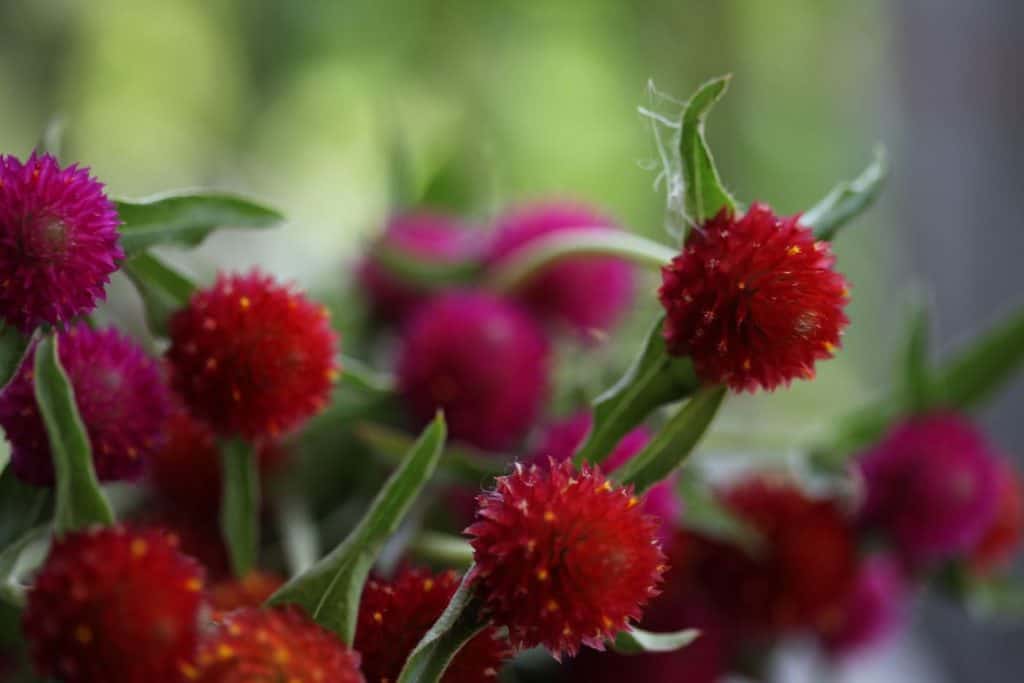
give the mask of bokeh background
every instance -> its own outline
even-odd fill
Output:
[[[734,402],[716,442],[728,451],[730,423],[778,444],[778,453],[887,385],[911,290],[933,301],[939,354],[1024,299],[1020,268],[1024,237],[1016,211],[1024,176],[1024,62],[1019,37],[1024,26],[1024,4],[1014,0],[720,0],[570,1],[386,0],[286,1],[239,0],[0,0],[0,151],[25,156],[55,115],[66,125],[64,158],[89,164],[117,196],[139,196],[170,188],[201,185],[248,193],[276,205],[290,217],[286,228],[264,233],[221,233],[188,258],[169,255],[202,279],[219,267],[260,266],[309,287],[345,314],[349,265],[390,212],[393,152],[402,148],[410,163],[413,187],[458,207],[482,225],[503,205],[536,197],[572,197],[597,203],[637,233],[662,236],[663,197],[654,184],[652,137],[636,107],[649,103],[648,81],[682,98],[711,74],[734,73],[733,89],[714,113],[709,133],[722,173],[738,197],[768,201],[783,212],[800,211],[865,165],[877,140],[889,147],[894,176],[883,201],[836,242],[842,267],[854,284],[853,322],[841,358],[822,366],[819,379],[779,394]],[[1024,668],[1024,630],[1010,623],[975,623],[952,607],[930,602],[920,609],[914,634],[857,667],[860,681],[1015,682]],[[981,417],[1008,452],[1024,455],[1024,385],[1019,381]],[[629,325],[614,336],[610,347],[625,360],[636,345]],[[134,303],[127,287],[116,282],[111,296],[130,318]],[[801,674],[786,670],[780,680],[798,680]]]

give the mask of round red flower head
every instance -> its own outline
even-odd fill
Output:
[[[256,681],[272,681],[314,683],[364,683],[365,679],[359,671],[359,656],[332,633],[322,628],[295,606],[264,609],[246,608],[221,616],[214,631],[203,639],[194,662],[180,667],[187,681],[203,683],[252,683]]]
[[[362,595],[355,646],[362,658],[362,670],[369,683],[392,683],[396,680],[408,656],[444,610],[459,586],[461,578],[454,570],[436,574],[420,569],[404,569],[391,581],[372,579],[367,582]],[[469,641],[458,653],[444,674],[441,683],[492,683],[497,680],[502,661],[511,654],[506,642],[498,636],[495,628],[489,627]]]
[[[496,625],[508,627],[511,641],[518,649],[543,645],[557,658],[564,654],[575,655],[583,644],[601,651],[607,641],[641,617],[641,609],[657,592],[666,561],[658,543],[658,519],[645,515],[630,489],[614,487],[598,469],[586,465],[577,472],[571,462],[552,462],[546,467],[516,465],[513,474],[498,478],[495,490],[480,495],[476,522],[467,529],[474,550],[476,579],[488,613]]]
[[[421,308],[411,320],[403,336],[403,345],[398,362],[398,385],[409,412],[418,423],[425,424],[435,416],[437,409],[443,409],[451,437],[487,450],[509,449],[526,434],[546,400],[548,389],[549,344],[537,324],[515,305],[489,294],[472,292],[454,292],[442,296]]]
[[[77,407],[90,440],[96,473],[101,481],[133,479],[141,476],[146,459],[161,446],[163,422],[170,411],[170,396],[158,363],[145,355],[139,346],[115,329],[94,330],[82,324],[58,334],[58,356],[73,388]],[[29,352],[12,380],[0,395],[0,422],[12,447],[11,468],[23,481],[40,486],[53,485],[54,473],[47,434],[34,394],[34,349]]]
[[[0,318],[27,333],[42,323],[59,324],[91,311],[98,301],[105,298],[105,286],[125,255],[118,243],[118,216],[113,204],[105,195],[103,185],[91,176],[88,170],[74,165],[62,169],[54,156],[33,154],[23,163],[13,156],[0,155],[0,272],[4,273],[0,287]]]
[[[228,612],[247,607],[260,607],[285,583],[284,579],[273,573],[255,570],[240,578],[233,577],[219,582],[210,586],[208,593],[210,606],[217,612]]]
[[[336,362],[337,339],[329,324],[327,310],[306,298],[303,294],[255,270],[245,275],[219,275],[213,287],[196,292],[187,307],[170,318],[171,345],[166,354],[172,367],[173,384],[193,414],[222,435],[238,435],[248,439],[272,437],[295,427],[327,405],[332,384],[340,371]]]
[[[382,260],[381,251],[392,251],[405,258],[433,265],[471,264],[479,259],[482,245],[481,232],[466,227],[456,218],[436,213],[416,212],[396,216],[391,219],[384,233],[371,253],[358,267],[357,279],[369,301],[373,312],[380,319],[392,322],[401,322],[415,309],[430,298],[431,292],[406,282],[389,272]]]
[[[813,378],[815,361],[832,357],[848,319],[843,310],[849,299],[846,280],[833,269],[834,258],[827,242],[816,240],[811,230],[799,224],[799,216],[779,218],[766,205],[756,203],[739,219],[726,210],[690,232],[682,253],[663,269],[659,299],[667,312],[663,332],[669,354],[690,356],[703,382],[726,384],[735,391],[771,390],[796,378]]]
[[[634,285],[632,266],[620,258],[587,256],[565,259],[542,269],[521,285],[513,295],[531,312],[549,322],[571,329],[584,336],[608,330],[621,318],[632,302]],[[500,217],[487,258],[490,268],[499,268],[545,238],[591,232],[609,232],[615,230],[612,220],[587,206],[569,203],[542,203],[518,208]]]
[[[202,580],[200,566],[177,551],[173,538],[157,531],[140,531],[117,527],[70,533],[56,540],[29,593],[23,619],[24,629],[38,673],[70,683],[94,683],[98,681],[141,683],[170,680],[167,674],[192,658],[197,640]]]

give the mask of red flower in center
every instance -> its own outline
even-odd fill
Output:
[[[812,232],[799,224],[799,217],[778,218],[765,205],[755,204],[739,219],[725,210],[691,232],[682,253],[663,269],[663,283],[658,296],[667,313],[663,332],[670,354],[691,356],[700,377],[707,383],[725,383],[737,391],[763,389],[771,390],[798,377],[812,377],[816,360],[830,358],[840,343],[841,329],[849,322],[843,311],[849,297],[845,279],[833,269],[834,259],[828,243],[815,240]]]

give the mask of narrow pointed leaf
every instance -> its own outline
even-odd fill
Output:
[[[701,86],[687,102],[683,110],[680,143],[684,189],[684,205],[687,217],[691,223],[698,224],[714,216],[723,208],[736,209],[736,201],[725,189],[714,163],[705,135],[706,118],[711,108],[724,94],[732,76],[723,76],[709,81]]]
[[[936,375],[938,402],[944,405],[961,409],[970,409],[975,407],[1012,379],[1024,366],[1024,308],[1022,308],[971,342],[966,349],[942,365]]]
[[[446,669],[460,649],[471,639],[486,627],[488,623],[480,614],[480,602],[473,589],[471,568],[466,574],[459,588],[453,596],[446,609],[413,650],[410,654],[398,678],[396,683],[439,683]]]
[[[271,604],[299,604],[321,625],[335,632],[347,643],[353,643],[362,589],[369,571],[387,539],[395,532],[414,501],[435,470],[444,446],[446,430],[443,418],[439,415],[424,431],[403,462],[385,484],[358,525],[341,544],[307,571],[291,580],[269,599]]]
[[[121,244],[129,258],[150,247],[158,245],[197,246],[214,230],[224,227],[245,228],[270,228],[282,222],[285,218],[275,210],[242,197],[223,193],[200,191],[184,191],[155,196],[138,200],[120,200],[115,203],[121,220]]]
[[[689,629],[675,632],[661,633],[654,633],[637,629],[632,629],[618,633],[613,646],[616,652],[628,655],[648,653],[663,653],[676,651],[694,642],[699,637],[700,633],[697,629]]]
[[[225,443],[222,448],[221,456],[223,491],[221,506],[221,530],[228,549],[232,567],[236,576],[243,577],[256,568],[259,544],[259,522],[260,494],[259,473],[254,448],[246,442],[236,439]]]
[[[142,252],[123,264],[122,269],[135,286],[143,302],[148,325],[153,333],[158,336],[167,336],[167,323],[173,313],[187,305],[195,286],[189,279],[148,252]]]
[[[911,316],[911,321],[902,359],[903,395],[907,409],[913,412],[922,412],[930,407],[933,395],[928,358],[929,346],[929,317],[926,309],[921,305]]]
[[[699,384],[690,359],[671,356],[666,351],[662,333],[663,319],[659,318],[648,335],[643,349],[632,365],[617,383],[594,401],[594,422],[585,442],[575,455],[575,463],[589,462],[600,463],[609,455],[621,438],[638,425],[658,407],[684,399],[697,390]]]
[[[665,478],[685,461],[704,435],[724,400],[727,391],[724,386],[703,387],[685,404],[679,408],[675,416],[669,420],[647,446],[615,472],[614,476],[624,484],[633,485],[639,493]]]
[[[409,552],[419,558],[448,567],[454,567],[467,568],[473,564],[474,553],[471,544],[464,538],[439,532],[423,531],[413,541],[409,547]]]
[[[59,361],[57,337],[49,334],[41,339],[36,348],[35,363],[35,395],[47,433],[56,476],[56,504],[54,524],[57,534],[96,524],[108,525],[114,522],[113,510],[99,486],[94,468],[90,443],[75,402],[73,389]]]
[[[887,177],[889,169],[887,155],[883,147],[878,147],[872,162],[856,179],[839,183],[817,204],[803,214],[801,222],[814,230],[815,236],[819,239],[829,241],[835,238],[840,228],[871,206],[879,195]]]
[[[13,376],[23,357],[29,342],[29,338],[14,327],[0,321],[0,388],[4,387]]]

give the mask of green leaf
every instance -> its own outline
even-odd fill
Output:
[[[374,370],[361,361],[349,356],[342,356],[341,365],[341,383],[362,392],[372,394],[392,394],[395,390],[395,379],[391,376]]]
[[[910,317],[910,324],[902,358],[903,395],[908,410],[915,413],[924,411],[930,407],[932,394],[928,355],[929,351],[929,328],[930,320],[927,309],[918,305]]]
[[[666,633],[654,633],[636,629],[632,629],[618,633],[613,646],[616,653],[628,655],[650,653],[660,653],[673,652],[689,645],[701,635],[697,629],[690,629]]]
[[[235,439],[223,444],[221,454],[223,489],[220,520],[222,533],[229,551],[232,567],[236,576],[243,577],[256,568],[259,544],[259,523],[260,493],[259,474],[255,450],[251,445],[241,440]]]
[[[1024,306],[1011,316],[971,342],[966,349],[942,365],[936,375],[936,388],[938,403],[960,409],[974,408],[1010,380],[1024,365]]]
[[[686,103],[683,110],[680,143],[684,189],[684,207],[689,221],[697,225],[713,217],[723,208],[736,209],[736,201],[724,187],[714,163],[705,135],[706,118],[711,108],[725,93],[731,79],[729,75],[713,79],[702,85]]]
[[[121,222],[121,244],[127,256],[131,257],[150,247],[158,245],[173,245],[191,247],[198,245],[212,232],[220,227],[255,228],[269,228],[277,225],[285,219],[279,212],[242,197],[222,193],[202,191],[183,191],[164,194],[138,200],[117,200],[116,205]]]
[[[468,541],[464,538],[443,533],[430,531],[422,531],[409,546],[409,552],[418,558],[450,567],[466,568],[472,565],[474,556],[473,548]]]
[[[5,467],[0,475],[0,550],[4,549],[39,522],[51,497],[51,489],[27,485],[19,480],[10,467]]]
[[[690,358],[671,356],[667,353],[662,333],[663,318],[659,318],[648,335],[643,349],[632,365],[615,385],[594,401],[594,422],[586,440],[573,458],[577,464],[584,462],[600,463],[609,455],[621,438],[638,425],[658,407],[686,398],[698,388],[699,384]]]
[[[95,524],[109,525],[113,523],[114,517],[111,507],[99,485],[94,468],[90,443],[75,402],[73,389],[59,361],[57,338],[51,334],[42,338],[36,347],[34,370],[36,398],[48,436],[56,477],[56,505],[54,523],[56,533],[62,533]]]
[[[513,258],[494,269],[488,278],[488,287],[500,292],[513,291],[545,267],[559,260],[571,257],[592,256],[615,256],[657,270],[671,261],[679,253],[673,249],[643,237],[625,232],[603,228],[585,229],[591,226],[579,226],[579,230],[563,231],[532,241],[528,248],[517,251]]]
[[[344,642],[351,644],[354,639],[360,599],[365,579],[385,542],[395,531],[424,486],[432,476],[441,454],[446,436],[446,427],[442,416],[438,416],[424,431],[403,462],[385,484],[358,525],[344,541],[309,570],[290,581],[271,597],[270,604],[294,603],[301,606],[321,625],[339,635]]]
[[[703,387],[679,409],[674,417],[670,419],[648,445],[615,472],[615,478],[627,485],[633,485],[637,491],[641,492],[662,480],[683,463],[703,437],[726,396],[727,390],[724,386]]]
[[[5,387],[15,373],[28,346],[29,338],[22,334],[18,329],[0,321],[0,388]]]
[[[0,598],[19,608],[24,605],[24,595],[22,587],[15,584],[15,573],[18,567],[18,561],[22,554],[31,544],[44,537],[49,531],[48,525],[42,525],[26,531],[0,551]]]
[[[374,246],[371,253],[376,263],[402,282],[424,290],[433,290],[460,285],[467,285],[472,283],[480,276],[481,264],[475,260],[445,261],[431,261],[396,247],[390,246],[381,241]]]
[[[144,304],[147,322],[151,330],[158,336],[167,336],[167,324],[171,315],[187,305],[192,294],[197,287],[190,280],[148,252],[143,252],[124,262],[122,269],[134,284]]]
[[[287,491],[276,498],[274,506],[277,514],[277,524],[286,563],[291,575],[299,574],[310,568],[320,556],[320,535],[307,498],[298,491]]]
[[[803,214],[800,222],[812,228],[817,239],[831,241],[845,224],[862,213],[874,203],[880,193],[888,174],[889,169],[887,155],[883,146],[876,147],[873,161],[856,179],[839,183],[817,204]]]
[[[475,594],[472,583],[473,570],[471,568],[465,575],[459,588],[453,596],[445,610],[409,655],[396,683],[439,683],[448,666],[462,647],[487,626],[488,622],[481,614],[480,601]]]

